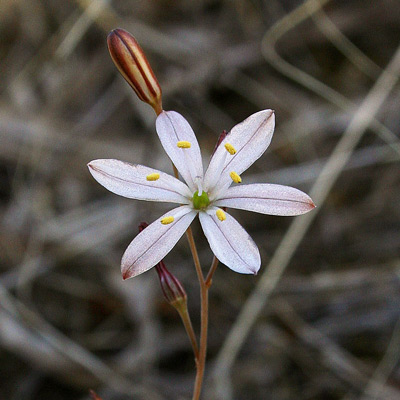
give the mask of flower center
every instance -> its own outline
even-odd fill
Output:
[[[202,209],[206,208],[209,205],[210,201],[207,193],[203,191],[201,195],[200,196],[198,191],[197,190],[194,194],[192,199],[193,205],[194,208],[199,210]]]

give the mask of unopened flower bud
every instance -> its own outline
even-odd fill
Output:
[[[187,300],[187,296],[185,291],[183,287],[176,277],[171,273],[167,269],[163,261],[160,261],[156,266],[156,270],[158,274],[160,281],[162,291],[167,302],[176,308],[184,306],[186,307]]]
[[[147,103],[152,106],[157,115],[162,112],[162,95],[160,86],[143,51],[133,36],[123,29],[115,29],[109,33],[107,40],[110,54],[115,64],[120,72],[128,83],[133,88],[140,100]]]
[[[220,135],[215,146],[214,150],[213,151],[213,155],[221,143],[226,137],[228,134],[229,133],[225,130],[223,130],[223,131]]]

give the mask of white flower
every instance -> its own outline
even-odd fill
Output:
[[[156,125],[157,133],[166,152],[186,183],[160,171],[140,165],[135,165],[112,159],[95,160],[88,164],[90,172],[99,183],[112,192],[125,197],[143,200],[178,203],[180,205],[159,218],[134,238],[123,255],[121,268],[124,279],[133,277],[150,269],[167,255],[187,229],[197,214],[206,237],[215,256],[223,263],[233,270],[240,273],[257,273],[261,264],[260,256],[257,246],[240,224],[222,208],[226,207],[247,210],[265,214],[287,216],[303,214],[314,208],[314,204],[308,195],[292,187],[270,184],[252,184],[231,186],[232,182],[241,183],[240,174],[252,165],[265,151],[270,143],[274,128],[274,114],[272,110],[265,110],[254,114],[241,123],[235,126],[218,147],[212,157],[208,169],[204,175],[200,149],[194,133],[188,122],[178,113],[173,111],[163,112],[157,117]]]

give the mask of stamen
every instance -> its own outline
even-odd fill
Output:
[[[232,171],[231,170],[230,176],[233,182],[237,183],[241,183],[242,181],[241,177],[236,172]]]
[[[225,149],[232,155],[234,155],[236,153],[236,149],[234,148],[232,144],[228,143],[225,144]]]
[[[226,220],[226,216],[225,212],[221,209],[219,209],[216,211],[216,215],[219,220],[222,221]]]
[[[158,173],[152,173],[146,176],[147,181],[155,181],[159,179],[160,178],[160,174]]]
[[[191,147],[191,143],[188,141],[178,141],[177,143],[177,147],[180,148],[189,148]]]
[[[173,222],[174,221],[174,217],[172,216],[168,216],[161,219],[161,224],[166,225],[167,225]]]

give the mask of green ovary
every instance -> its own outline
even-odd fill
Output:
[[[193,203],[193,207],[198,210],[206,208],[209,205],[210,201],[207,193],[203,191],[201,195],[198,194],[198,192],[197,190],[194,194],[192,199]]]

